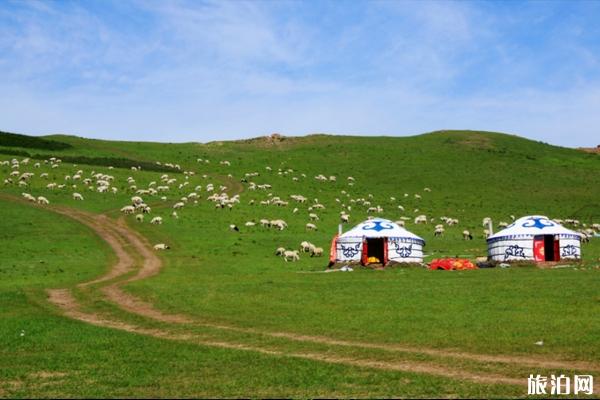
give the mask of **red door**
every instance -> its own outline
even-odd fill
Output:
[[[555,239],[554,242],[554,261],[560,261],[560,244],[558,239]]]
[[[363,265],[367,265],[368,263],[368,249],[367,240],[365,239],[363,240],[362,249],[362,257],[361,261]]]
[[[544,237],[545,236],[541,235],[540,236],[536,236],[535,235],[533,244],[534,256],[535,261],[541,262],[545,261],[545,252]]]

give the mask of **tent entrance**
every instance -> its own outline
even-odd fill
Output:
[[[367,262],[369,264],[368,259],[372,259],[374,256],[378,261],[380,263],[385,263],[385,242],[384,238],[366,238],[367,246]]]
[[[534,237],[534,257],[536,261],[560,261],[559,240],[553,235],[539,235]]]

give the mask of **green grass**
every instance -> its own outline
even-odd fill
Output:
[[[600,359],[598,342],[600,302],[600,242],[597,238],[582,247],[584,261],[570,269],[542,270],[531,266],[459,272],[428,271],[420,268],[395,268],[382,271],[358,270],[352,273],[321,274],[328,260],[303,256],[299,263],[286,263],[272,254],[277,246],[295,248],[305,239],[327,249],[336,231],[341,204],[351,205],[343,190],[353,198],[373,196],[372,203],[384,207],[383,218],[408,217],[407,228],[426,239],[426,260],[442,256],[485,256],[487,247],[482,235],[481,218],[510,222],[510,215],[544,214],[552,218],[578,218],[584,223],[600,222],[600,157],[503,134],[461,131],[435,133],[407,138],[314,136],[287,139],[273,146],[263,141],[169,144],[98,141],[62,136],[50,137],[74,146],[57,153],[76,156],[118,157],[176,163],[197,173],[186,187],[177,188],[186,179],[178,173],[165,201],[144,195],[154,210],[150,216],[161,215],[166,221],[159,227],[137,222],[130,216],[127,222],[155,243],[166,242],[173,248],[161,254],[166,266],[159,276],[127,285],[126,289],[169,312],[184,313],[210,321],[268,331],[283,331],[364,341],[455,349],[490,354],[543,354],[568,359],[594,361]],[[406,373],[393,373],[177,343],[83,325],[58,316],[45,304],[41,290],[47,287],[68,287],[99,274],[111,259],[104,244],[76,223],[33,208],[2,201],[0,211],[3,230],[0,274],[3,304],[3,342],[10,351],[2,360],[19,360],[4,379],[31,382],[7,393],[17,396],[282,396],[417,397],[448,396],[491,397],[524,395],[517,390]],[[22,167],[37,173],[27,188],[6,185],[0,191],[18,196],[22,192],[45,196],[53,203],[116,216],[132,195],[125,178],[134,176],[138,188],[144,188],[163,173],[66,164],[57,169]],[[204,189],[208,182],[227,185],[231,194],[238,192],[243,174],[256,171],[261,174],[252,181],[272,184],[270,191],[249,191],[244,183],[240,204],[232,210],[215,210]],[[80,168],[86,178],[92,171],[113,174],[118,194],[101,194],[85,190],[82,186],[49,192],[45,187],[48,182],[62,182]],[[292,193],[316,198],[328,208],[319,212],[318,232],[305,232],[309,205],[291,204],[281,208],[257,205],[270,193],[287,201]],[[433,237],[433,224],[415,226],[411,220],[417,215],[458,217],[460,225],[447,228],[444,238]],[[29,375],[39,369],[57,369],[72,373],[72,365],[82,365],[80,372],[61,379],[63,383],[37,387]],[[199,204],[185,206],[177,220],[170,217],[172,204],[197,186],[202,185]],[[282,232],[243,226],[247,220],[284,218],[290,227]],[[14,347],[22,325],[40,334],[38,343]],[[366,208],[352,203],[351,226],[367,217]],[[337,175],[337,182],[317,182],[314,175]],[[476,240],[462,241],[462,230],[470,229]],[[107,305],[90,303],[88,307],[118,313]],[[86,200],[78,203],[70,198],[73,191],[82,193]],[[241,234],[227,229],[232,222],[240,226]],[[0,166],[0,177],[6,177],[11,169]],[[40,179],[40,172],[50,172],[50,180]],[[198,157],[210,159],[210,164],[198,164]],[[347,176],[356,178],[355,186],[348,186]],[[225,159],[231,162],[230,168],[218,163]],[[533,345],[543,339],[545,346]]]
[[[475,396],[479,393],[506,393],[507,388],[487,386],[478,387],[455,381],[408,373],[375,372],[362,369],[283,357],[274,357],[167,341],[91,326],[59,316],[53,308],[46,304],[42,288],[71,286],[101,273],[109,261],[105,246],[84,226],[46,211],[1,200],[0,218],[7,233],[2,236],[0,294],[0,395],[10,397],[174,397],[240,397],[251,393],[262,397],[303,396],[387,396],[393,394],[408,396],[435,395],[439,393],[453,393],[463,396]],[[58,244],[64,251],[55,251]]]

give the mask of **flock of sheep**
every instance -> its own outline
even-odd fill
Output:
[[[373,194],[368,193],[364,196],[352,196],[350,192],[357,180],[349,175],[345,180],[347,188],[340,190],[333,203],[326,206],[319,199],[300,194],[292,194],[283,198],[273,193],[273,184],[255,182],[262,174],[258,172],[247,172],[241,178],[241,183],[245,186],[246,192],[229,195],[227,186],[208,182],[209,176],[205,174],[201,178],[208,183],[191,185],[196,173],[192,171],[181,171],[180,165],[168,163],[160,165],[170,166],[178,173],[182,172],[183,176],[175,177],[165,173],[145,185],[137,184],[135,174],[142,169],[131,167],[132,174],[122,183],[130,201],[119,209],[124,215],[133,216],[138,223],[144,222],[147,215],[151,215],[150,224],[161,225],[165,217],[165,208],[170,207],[170,217],[177,220],[186,208],[205,200],[213,203],[215,210],[232,210],[242,202],[242,196],[251,198],[247,201],[248,206],[260,207],[266,214],[271,207],[291,209],[290,214],[306,213],[307,219],[303,229],[307,232],[319,230],[317,225],[322,219],[324,210],[339,209],[339,223],[350,224],[352,210],[371,218],[384,213],[398,213],[403,214],[395,222],[403,227],[411,220],[415,225],[436,223],[432,233],[437,237],[444,236],[447,228],[461,225],[458,219],[446,216],[435,218],[420,213],[419,207],[413,210],[415,217],[407,217],[408,213],[394,196],[382,202],[375,202]],[[39,178],[49,181],[44,186],[47,191],[70,190],[72,199],[76,201],[84,201],[83,192],[108,193],[116,195],[121,192],[115,185],[116,179],[113,175],[92,170],[86,174],[81,169],[50,182],[50,173],[57,175],[62,164],[60,159],[52,157],[42,162],[32,163],[30,159],[0,161],[0,167],[10,167],[9,175],[4,179],[4,186],[17,185],[22,188],[28,187],[37,170],[47,166],[50,170],[39,174]],[[312,257],[321,257],[324,249],[304,240],[298,250],[279,247],[275,253],[286,261],[299,261],[301,252]],[[258,226],[276,231],[283,231],[290,226],[282,218],[257,218],[244,222],[243,227],[248,230]],[[269,165],[265,169],[267,176],[289,178],[303,188],[301,182],[309,179],[305,173],[299,174],[291,168],[274,170]],[[585,225],[576,220],[554,220],[580,229],[585,241],[600,230],[600,224]],[[418,205],[424,195],[432,190],[427,187],[420,193],[403,193],[404,201]],[[315,181],[324,184],[339,184],[338,177],[319,174],[314,177]],[[27,200],[44,206],[50,203],[47,197],[21,193]],[[488,225],[491,219],[487,217],[482,220],[482,237],[489,237]],[[150,197],[158,206],[162,215],[156,215],[146,201]],[[466,240],[473,239],[473,235],[468,229],[464,229],[461,236]],[[155,245],[155,250],[166,250],[171,247],[163,243]],[[231,167],[229,160],[220,160],[219,166]],[[241,231],[236,222],[228,227],[233,231]],[[198,158],[198,164],[210,164],[208,160]],[[499,222],[498,228],[506,227],[508,222]],[[30,171],[21,171],[33,167]]]

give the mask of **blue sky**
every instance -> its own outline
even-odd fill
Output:
[[[166,1],[152,0],[18,1],[2,0],[0,10],[0,130],[36,134],[65,133],[95,138],[170,141],[202,141],[243,138],[278,132],[290,135],[317,133],[405,136],[440,129],[500,130],[564,146],[596,146],[600,138],[600,1],[532,2],[502,1],[495,2],[361,1]]]

